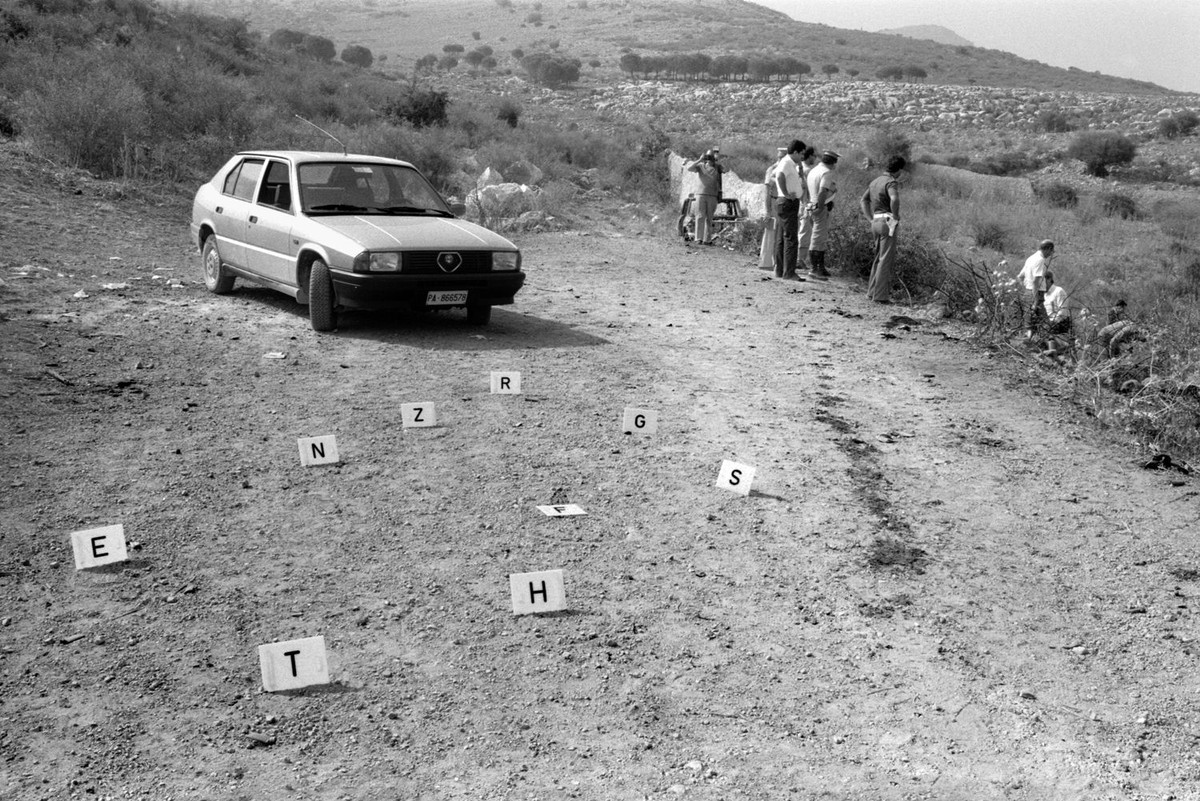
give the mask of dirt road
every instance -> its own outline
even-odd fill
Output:
[[[382,315],[348,315],[335,335],[316,335],[292,301],[246,286],[230,297],[207,296],[186,233],[186,201],[109,195],[60,177],[52,192],[35,190],[48,173],[31,162],[18,164],[2,191],[0,410],[4,425],[0,793],[4,798],[481,799],[488,798],[1183,799],[1200,797],[1196,700],[1197,489],[1187,475],[1149,471],[1062,401],[1024,381],[1014,359],[970,346],[956,325],[884,323],[917,310],[868,305],[852,283],[786,285],[757,270],[743,254],[685,247],[655,223],[519,236],[530,280],[516,303],[479,330],[453,314],[397,321]],[[320,634],[328,646],[332,685],[284,695],[261,691],[258,645]],[[530,618],[511,614],[509,573],[562,568],[569,611]],[[76,572],[69,533],[119,522],[133,546],[125,567]],[[301,468],[297,438],[335,434],[341,463]],[[726,458],[757,468],[749,498],[713,486]],[[629,405],[659,412],[657,434],[623,435],[621,413]],[[400,403],[435,403],[439,426],[402,429]],[[520,370],[522,395],[490,395],[489,373]],[[547,519],[536,504],[577,502],[586,516]]]

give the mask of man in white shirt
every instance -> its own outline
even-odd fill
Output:
[[[799,213],[805,189],[799,167],[805,148],[805,143],[797,139],[789,144],[787,152],[777,163],[775,172],[776,192],[776,214],[780,224],[776,248],[775,276],[789,280],[805,280],[796,273],[799,249],[798,240]]]
[[[1026,326],[1026,337],[1031,338],[1035,332],[1044,328],[1047,321],[1045,305],[1046,282],[1045,277],[1055,253],[1055,244],[1050,240],[1043,240],[1036,251],[1028,257],[1018,277],[1030,294],[1029,299]]]
[[[1047,269],[1044,276],[1047,288],[1044,299],[1044,307],[1049,323],[1049,332],[1052,336],[1060,334],[1069,333],[1072,327],[1070,311],[1067,305],[1067,294],[1061,286],[1054,281],[1053,273]]]

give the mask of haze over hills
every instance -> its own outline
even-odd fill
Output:
[[[973,47],[973,43],[949,29],[939,25],[912,25],[902,27],[879,30],[878,33],[904,36],[913,39],[925,39],[947,45]]]
[[[502,5],[495,0],[370,0],[356,5],[330,0],[193,0],[191,6],[243,19],[264,36],[281,27],[332,38],[339,50],[352,43],[365,46],[390,69],[409,70],[416,59],[429,54],[441,55],[445,44],[489,44],[497,55],[500,69],[520,70],[512,51],[552,50],[597,65],[585,67],[583,77],[607,82],[621,77],[618,62],[623,53],[658,54],[689,53],[792,56],[812,65],[812,76],[823,76],[822,67],[836,67],[835,78],[873,79],[880,68],[913,65],[925,70],[929,83],[975,85],[1126,94],[1168,94],[1172,91],[1147,82],[1058,67],[995,50],[894,34],[842,29],[794,20],[782,12],[745,0],[547,0],[536,4],[517,0]]]

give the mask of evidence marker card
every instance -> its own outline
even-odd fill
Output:
[[[755,473],[755,467],[727,460],[723,460],[716,483],[717,487],[729,490],[744,496],[748,496]]]
[[[560,569],[556,570],[517,574],[509,574],[514,615],[521,615],[560,611],[566,608],[563,573]]]
[[[309,638],[260,645],[258,649],[263,687],[268,692],[282,691],[329,683],[328,665],[323,635]]]
[[[401,405],[402,428],[434,427],[437,423],[434,403],[429,403],[413,403]]]
[[[302,466],[310,466],[321,465],[339,462],[339,456],[334,435],[322,436],[298,439],[298,447]]]
[[[77,570],[87,569],[128,560],[123,524],[116,524],[92,529],[73,532],[70,536]]]
[[[636,433],[656,433],[658,424],[658,411],[630,407],[626,407],[623,414],[622,431],[627,434]]]
[[[576,504],[560,504],[558,505],[540,505],[536,508],[547,516],[556,517],[580,515],[586,515],[585,509]]]
[[[491,387],[491,394],[521,394],[521,376],[520,372],[507,371],[493,371],[490,373]]]

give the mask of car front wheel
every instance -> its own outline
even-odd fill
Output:
[[[311,267],[309,285],[309,312],[311,325],[314,331],[331,331],[336,327],[337,319],[334,292],[329,267],[322,260],[315,260]]]
[[[208,290],[215,294],[226,294],[232,291],[236,278],[224,271],[215,235],[210,235],[204,242],[202,250],[202,259],[205,285]]]

